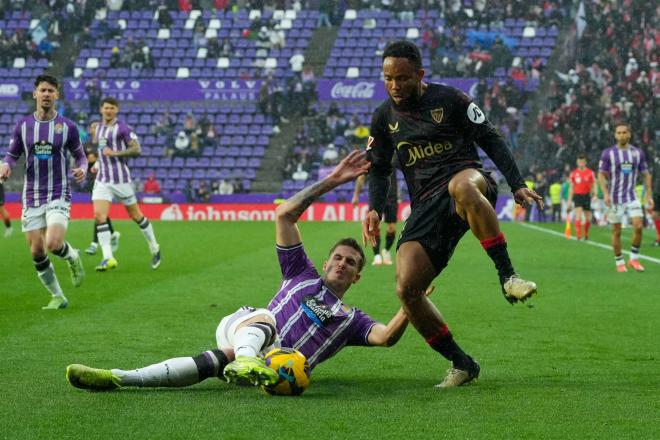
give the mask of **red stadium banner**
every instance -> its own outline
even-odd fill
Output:
[[[274,221],[276,205],[269,203],[257,204],[141,204],[140,208],[145,215],[152,220],[175,221]],[[301,219],[307,221],[360,221],[365,218],[369,206],[365,202],[356,207],[349,203],[317,203],[312,205],[306,210]],[[72,205],[71,214],[71,219],[93,219],[93,207],[91,203],[76,203]],[[130,219],[122,204],[113,204],[110,213],[111,219]],[[21,212],[21,204],[14,202],[5,204],[13,219],[20,218]],[[399,208],[399,219],[402,220],[408,217],[410,213],[409,203],[400,203]]]

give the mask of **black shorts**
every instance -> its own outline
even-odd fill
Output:
[[[653,200],[654,204],[653,211],[658,212],[660,212],[660,194],[658,193],[654,193]],[[660,178],[660,176],[656,177],[659,178]]]
[[[591,195],[589,194],[574,194],[573,197],[573,201],[574,207],[581,208],[588,211],[591,211]]]
[[[4,205],[5,201],[4,198],[4,187],[2,183],[0,183],[0,206]]]
[[[402,232],[397,244],[397,249],[403,243],[410,241],[417,241],[424,247],[438,274],[446,267],[458,243],[464,234],[470,229],[469,224],[456,213],[454,200],[450,197],[449,192],[445,191],[413,206],[409,217],[403,225]],[[498,197],[496,183],[488,176],[484,176],[489,185],[486,193],[486,197],[494,208]]]
[[[388,199],[385,206],[382,219],[386,223],[397,223],[398,205],[398,200],[390,200]]]

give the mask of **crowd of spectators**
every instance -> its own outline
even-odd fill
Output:
[[[660,9],[654,8],[652,3],[627,1],[622,3],[620,8],[608,3],[585,3],[585,28],[577,43],[577,59],[573,67],[567,72],[555,72],[543,109],[538,115],[537,124],[530,137],[533,148],[527,155],[535,157],[534,166],[539,169],[551,168],[550,172],[561,172],[566,164],[572,164],[576,155],[581,152],[586,153],[591,167],[596,167],[601,150],[614,143],[613,132],[615,124],[622,121],[630,123],[633,135],[632,143],[648,151],[659,148],[657,132],[658,110],[657,100],[660,95],[660,79],[658,74]]]

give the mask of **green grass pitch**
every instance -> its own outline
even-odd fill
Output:
[[[136,368],[171,357],[194,355],[213,346],[215,329],[221,317],[242,305],[264,306],[279,287],[279,270],[274,251],[273,223],[153,223],[162,247],[163,262],[159,271],[150,270],[147,245],[133,222],[115,222],[122,234],[117,271],[101,274],[93,272],[101,257],[83,256],[88,275],[82,287],[73,289],[64,263],[51,256],[70,304],[67,310],[41,311],[49,297],[37,279],[22,233],[0,241],[0,394],[3,407],[0,438],[14,439],[301,438],[373,439],[378,438],[460,439],[485,438],[656,438],[660,437],[660,264],[645,260],[646,273],[615,273],[612,252],[511,224],[503,224],[514,265],[523,276],[538,282],[540,294],[532,301],[535,307],[511,306],[502,298],[493,265],[471,234],[465,236],[446,271],[437,280],[432,300],[440,307],[459,343],[482,363],[481,379],[466,387],[442,391],[434,388],[448,366],[411,327],[394,348],[348,348],[313,371],[311,387],[300,398],[271,397],[256,389],[231,386],[212,379],[187,389],[126,389],[108,393],[92,393],[72,388],[65,380],[65,365],[79,363],[102,368]],[[360,307],[383,322],[399,308],[394,289],[394,267],[365,267],[362,280],[346,294],[346,303]],[[357,223],[302,223],[300,227],[310,256],[319,266],[336,237],[360,234]],[[75,247],[86,248],[92,233],[91,221],[74,221],[67,237]],[[606,228],[593,228],[592,240],[607,244],[610,236]],[[641,252],[658,259],[660,250],[646,245]],[[630,231],[624,231],[625,248],[629,247]],[[653,235],[649,229],[644,238],[649,244]]]

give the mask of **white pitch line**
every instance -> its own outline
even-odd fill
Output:
[[[550,229],[545,228],[535,225],[524,223],[518,223],[518,224],[527,228],[543,232],[560,237],[566,239],[564,234]],[[607,250],[612,250],[611,245],[605,245],[601,243],[590,241],[582,241],[581,243],[601,248]],[[639,258],[658,264],[660,264],[660,259],[640,254],[639,253]],[[623,253],[630,255],[630,251],[622,250]],[[575,240],[575,238],[571,236],[570,240]]]

